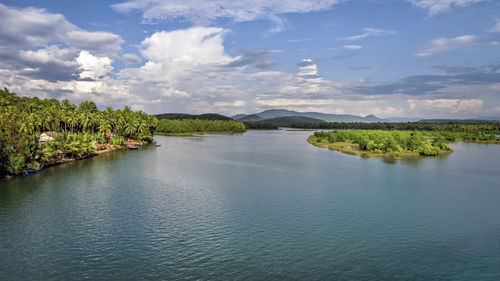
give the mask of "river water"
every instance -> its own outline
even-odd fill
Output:
[[[0,184],[0,280],[333,280],[500,280],[500,145],[458,143],[451,145],[455,152],[447,156],[394,161],[346,155],[309,145],[305,140],[311,132],[282,131],[252,131],[236,135],[208,135],[197,137],[172,137],[156,136],[155,140],[161,147],[148,146],[138,151],[118,152],[46,169],[34,175],[20,177]]]

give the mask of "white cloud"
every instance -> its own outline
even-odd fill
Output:
[[[111,5],[116,11],[126,13],[134,11],[139,11],[143,13],[143,17],[145,21],[149,22],[157,20],[169,20],[179,18],[183,18],[197,24],[207,24],[219,18],[225,18],[237,22],[253,21],[259,19],[270,19],[281,14],[290,13],[304,13],[327,10],[337,3],[342,2],[339,0],[290,0],[286,1],[272,0],[243,0],[239,1],[225,0],[215,0],[211,1],[199,0],[172,0],[168,1],[150,0],[131,0],[122,3]]]
[[[231,60],[224,52],[223,39],[224,29],[212,27],[207,28],[203,27],[193,27],[188,29],[166,32],[164,31],[155,33],[151,36],[145,39],[141,44],[143,47],[142,54],[147,58],[151,60],[165,62],[189,62],[195,64],[211,64],[226,63]]]
[[[482,99],[426,99],[422,100],[410,99],[408,103],[410,111],[412,111],[415,116],[432,116],[437,117],[455,115],[469,115],[481,114],[482,109],[484,102]]]
[[[465,7],[475,3],[479,3],[485,0],[406,0],[416,6],[428,10],[430,16],[444,12],[447,12],[451,10],[456,7]]]
[[[355,50],[363,49],[363,46],[359,45],[344,45],[343,47],[344,49]]]
[[[20,59],[26,63],[41,64],[46,64],[51,63],[68,66],[75,66],[75,61],[73,60],[75,56],[75,51],[68,49],[61,49],[58,47],[53,45],[46,48],[42,48],[35,51],[19,51],[19,55]]]
[[[472,35],[463,35],[458,37],[450,38],[439,38],[428,42],[425,48],[416,54],[417,57],[423,57],[432,56],[440,53],[458,49],[466,48],[470,48],[479,45],[479,37]]]
[[[192,27],[192,28],[167,32],[165,31],[157,32],[144,40],[141,44],[142,48],[141,52],[144,58],[148,60],[144,65],[139,68],[128,68],[121,71],[120,76],[128,78],[135,79],[139,78],[143,81],[167,83],[169,87],[175,87],[180,83],[195,84],[189,78],[194,75],[199,76],[203,76],[202,81],[214,75],[217,67],[221,67],[235,60],[225,53],[223,44],[223,35],[225,31],[220,28]]]
[[[98,79],[103,77],[109,74],[113,69],[112,65],[112,60],[108,57],[97,57],[93,55],[87,51],[81,51],[79,55],[76,59],[82,71],[79,75],[82,79],[88,78],[93,79]]]
[[[237,100],[233,102],[215,102],[213,105],[217,107],[241,107],[245,106],[246,102],[241,100]]]
[[[126,62],[129,63],[138,63],[142,62],[142,59],[137,55],[133,53],[126,53],[120,56],[120,58],[121,60]]]
[[[362,39],[367,37],[374,36],[378,36],[392,34],[397,33],[394,31],[381,29],[375,28],[364,28],[363,31],[365,31],[361,34],[348,37],[339,39],[341,40],[354,41]]]
[[[6,45],[14,45],[33,48],[33,47],[46,46],[55,42],[60,42],[65,43],[73,48],[105,52],[116,52],[121,50],[121,45],[123,41],[120,36],[112,33],[103,31],[91,32],[81,29],[67,21],[63,15],[50,13],[43,9],[39,9],[31,7],[19,9],[20,8],[11,8],[0,3],[0,34],[0,43]]]

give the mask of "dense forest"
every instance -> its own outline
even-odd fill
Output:
[[[97,148],[96,144],[108,143],[116,148],[124,146],[126,138],[147,141],[151,141],[158,121],[155,117],[140,111],[134,112],[126,106],[123,110],[114,110],[109,107],[100,112],[94,102],[85,101],[76,106],[67,100],[59,101],[55,99],[44,99],[25,97],[19,97],[5,89],[0,91],[0,176],[21,174],[28,169],[37,169],[43,164],[50,164],[65,158],[79,158],[94,154]],[[41,141],[41,132],[45,132],[46,141]]]
[[[438,155],[443,151],[450,151],[448,143],[455,141],[481,141],[494,143],[498,143],[500,139],[493,134],[489,134],[480,131],[474,132],[429,131],[399,131],[395,130],[391,131],[377,130],[335,130],[328,132],[322,131],[313,133],[317,142],[321,143],[324,140],[331,144],[336,143],[352,143],[358,145],[359,150],[375,153],[384,153],[417,152],[421,155],[430,156]]]
[[[243,122],[245,125],[246,129],[251,130],[277,130],[279,127],[276,125],[271,123],[261,122]]]
[[[176,120],[193,119],[208,120],[219,120],[228,121],[233,120],[232,118],[218,114],[214,113],[209,113],[197,115],[186,114],[182,113],[166,113],[162,114],[157,114],[156,116],[159,120],[163,119]]]
[[[461,132],[475,132],[500,133],[500,121],[470,121],[464,122],[458,121],[440,122],[420,121],[418,122],[406,122],[392,123],[386,122],[370,123],[356,122],[352,123],[336,122],[304,123],[295,123],[290,126],[294,128],[313,129],[324,129],[347,130],[351,129],[368,130],[398,130],[411,131],[415,130],[424,131],[438,131]]]
[[[246,130],[245,126],[242,122],[236,121],[211,120],[191,119],[175,120],[163,119],[158,122],[156,133],[163,134],[173,134],[196,133],[225,132],[243,132]]]

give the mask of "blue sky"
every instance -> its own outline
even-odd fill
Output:
[[[374,114],[380,117],[464,118],[483,116],[500,116],[500,2],[492,0],[308,0],[276,1],[182,0],[76,1],[0,1],[0,85],[22,95],[66,99],[78,103],[86,99],[94,100],[101,108],[108,106],[118,108],[126,105],[151,113],[176,112],[196,113],[215,112],[224,114],[251,113],[271,108],[363,115]]]

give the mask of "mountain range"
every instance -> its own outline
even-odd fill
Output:
[[[366,117],[347,114],[328,114],[316,112],[300,112],[282,109],[271,109],[259,113],[249,114],[240,114],[232,116],[233,120],[238,120],[246,122],[261,122],[272,119],[276,118],[289,117],[301,117],[310,118],[313,120],[305,119],[297,119],[297,121],[319,122],[323,121],[324,122],[388,122],[373,115],[364,116]]]

